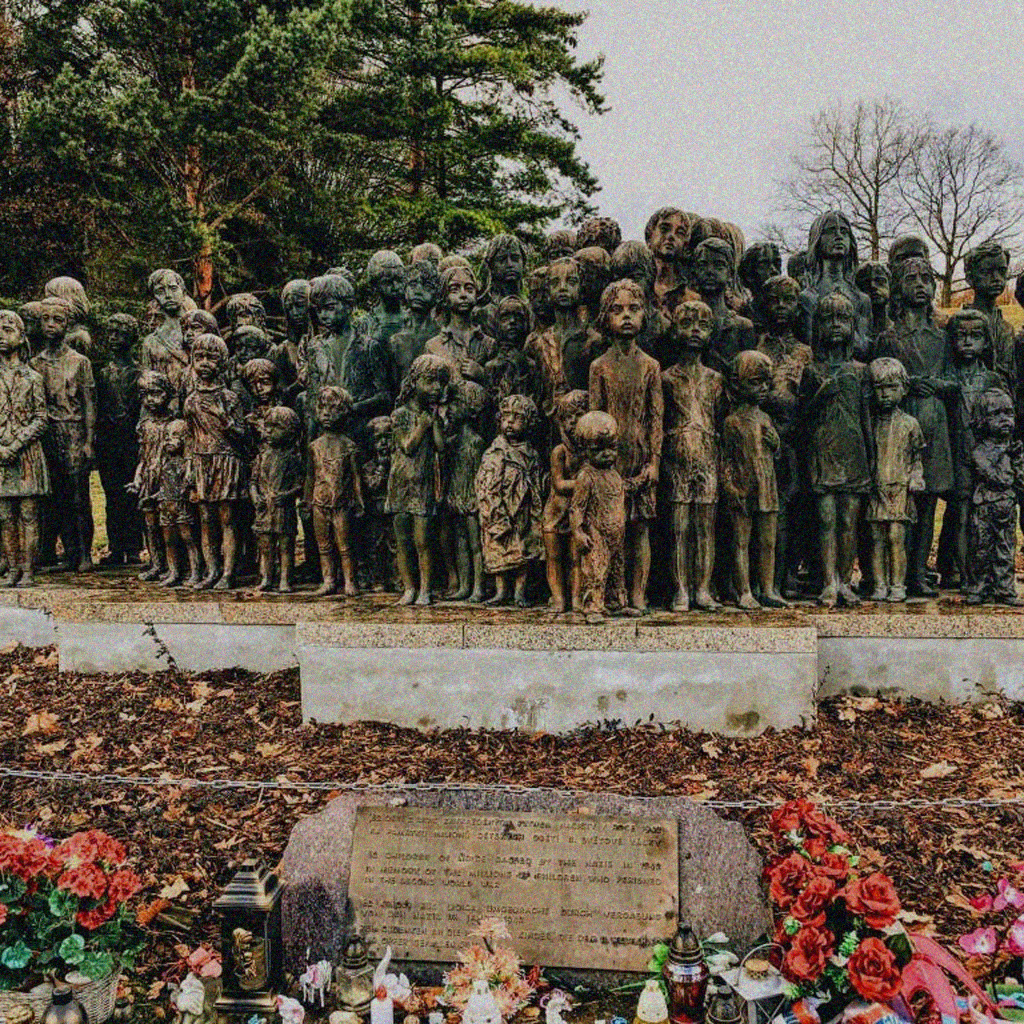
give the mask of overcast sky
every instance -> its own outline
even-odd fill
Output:
[[[612,110],[601,118],[575,117],[582,134],[582,151],[603,187],[595,199],[603,214],[619,219],[625,237],[640,238],[648,214],[661,205],[674,205],[739,223],[750,242],[757,239],[759,225],[770,216],[775,181],[781,176],[811,114],[830,103],[891,95],[945,122],[976,122],[1003,137],[1015,158],[1024,161],[1024,21],[1019,0],[983,0],[970,4],[916,0],[788,0],[713,0],[707,4],[676,0],[562,0],[569,9],[591,11],[580,37],[580,56],[606,55],[604,90]]]

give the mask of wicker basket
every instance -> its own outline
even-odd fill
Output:
[[[86,1011],[90,1024],[105,1024],[112,1016],[116,1000],[119,978],[119,973],[112,973],[108,977],[79,986],[74,986],[74,995]],[[41,1021],[51,1002],[52,990],[47,988],[35,993],[0,991],[0,1019],[5,1018],[8,1010],[18,1006],[28,1006],[32,1010],[36,1020]]]

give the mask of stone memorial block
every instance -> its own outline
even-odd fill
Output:
[[[675,820],[517,813],[474,812],[455,815],[428,809],[393,807],[360,807],[356,813],[349,895],[363,935],[379,949],[391,944],[399,960],[454,962],[481,916],[499,916],[507,921],[517,949],[526,962],[589,969],[625,970],[642,968],[649,948],[674,930],[677,918],[678,882],[678,827]]]

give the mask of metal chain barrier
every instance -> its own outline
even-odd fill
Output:
[[[94,774],[83,772],[29,770],[0,765],[0,779],[30,780],[47,783],[70,783],[89,786],[120,787],[202,789],[217,791],[244,790],[294,792],[436,792],[475,789],[514,794],[560,794],[583,798],[599,795],[594,791],[499,784],[479,784],[426,782],[408,783],[399,781],[378,783],[350,782],[336,780],[308,782],[281,777],[269,780],[202,779],[189,777],[155,776],[125,776],[107,773]],[[860,812],[886,812],[909,810],[982,808],[989,809],[1024,807],[1024,795],[1008,797],[967,799],[954,797],[938,799],[914,798],[865,801],[850,799],[815,798],[818,805],[841,811]],[[772,810],[782,802],[760,799],[728,800],[708,800],[693,801],[715,810]],[[639,800],[659,799],[664,797],[613,792],[617,795]]]

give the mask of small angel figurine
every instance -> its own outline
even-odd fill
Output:
[[[668,1007],[658,979],[649,979],[640,994],[634,1024],[667,1024],[668,1018]]]
[[[462,1014],[462,1024],[503,1024],[500,1009],[487,980],[478,978],[473,981],[472,990]]]

